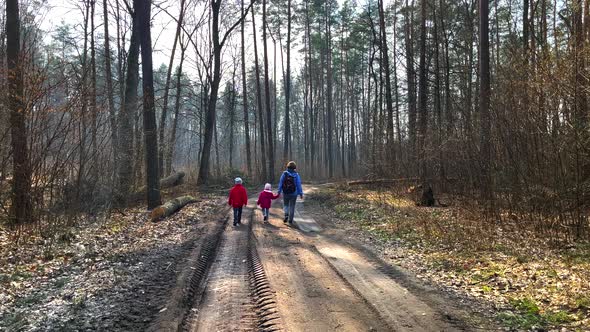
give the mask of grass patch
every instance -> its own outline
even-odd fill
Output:
[[[392,192],[385,189],[355,188],[345,187],[325,187],[313,192],[311,202],[331,211],[342,222],[354,226],[377,241],[390,244],[410,261],[407,265],[411,267],[417,264],[427,270],[426,277],[438,283],[453,287],[458,285],[469,294],[488,294],[481,300],[503,305],[509,302],[513,310],[498,314],[499,321],[515,329],[530,329],[534,327],[552,326],[573,327],[573,322],[587,320],[590,315],[590,286],[590,243],[579,244],[567,249],[558,249],[548,245],[545,239],[530,232],[519,233],[514,231],[509,223],[493,223],[482,214],[477,205],[462,204],[461,197],[453,197],[457,203],[445,208],[437,207],[433,208],[417,207],[408,195]],[[399,263],[404,266],[403,260]]]
[[[526,314],[510,312],[502,312],[497,316],[500,321],[505,325],[511,328],[522,329],[528,330],[537,327],[544,325],[542,318],[538,315],[534,314]]]
[[[590,296],[580,296],[575,299],[575,304],[578,309],[586,310],[590,310]]]

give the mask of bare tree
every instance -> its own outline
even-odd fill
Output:
[[[31,173],[29,156],[28,151],[26,121],[26,112],[25,105],[23,101],[23,71],[20,38],[20,27],[19,4],[18,0],[7,0],[6,5],[6,35],[7,57],[8,81],[9,94],[8,103],[10,111],[10,116],[13,172],[12,191],[11,220],[16,225],[21,225],[29,221],[32,217],[31,210],[32,207],[30,194],[31,186]]]

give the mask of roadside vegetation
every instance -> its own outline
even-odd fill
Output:
[[[385,188],[353,188],[346,185],[325,186],[313,193],[313,202],[317,202],[340,221],[364,231],[376,242],[382,243],[386,255],[402,267],[410,267],[419,277],[485,302],[497,309],[497,318],[505,327],[528,330],[538,328],[564,327],[574,330],[590,330],[590,243],[555,243],[519,224],[524,221],[507,218],[500,222],[488,217],[475,206],[455,197],[449,207],[417,207],[411,196]],[[450,197],[443,197],[443,201],[450,202]]]

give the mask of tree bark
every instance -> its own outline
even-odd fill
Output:
[[[416,155],[416,115],[417,111],[416,106],[416,86],[415,79],[414,58],[412,40],[412,21],[410,14],[410,9],[408,5],[408,0],[406,0],[405,23],[405,38],[406,60],[406,70],[408,94],[408,128],[410,144],[411,149],[414,156]]]
[[[112,78],[111,55],[109,29],[109,17],[107,5],[107,0],[103,0],[104,31],[105,38],[104,42],[105,54],[105,68],[107,96],[109,117],[111,129],[111,143],[114,163],[113,167],[115,175],[117,170],[118,154],[117,124],[114,100],[113,83]]]
[[[193,203],[199,201],[195,197],[186,195],[188,196],[183,196],[175,198],[169,201],[164,204],[159,206],[151,211],[149,219],[151,222],[155,222],[170,216],[181,209],[188,204]]]
[[[161,204],[160,188],[159,184],[158,153],[157,128],[156,123],[154,97],[153,79],[152,56],[151,33],[150,23],[151,15],[151,1],[134,0],[134,5],[138,19],[142,61],[143,109],[143,123],[146,161],[147,199],[147,205],[150,210]]]
[[[26,112],[23,100],[24,93],[23,72],[23,68],[21,58],[19,5],[18,0],[6,0],[6,34],[8,81],[9,95],[8,102],[10,114],[13,177],[12,186],[12,201],[10,213],[11,221],[14,225],[21,225],[31,220],[31,209],[32,207],[30,193],[31,189],[31,172],[27,140],[26,119]]]
[[[127,58],[127,74],[125,78],[125,91],[123,104],[118,117],[118,136],[120,140],[119,151],[120,158],[118,162],[118,186],[115,197],[117,203],[123,205],[126,203],[127,196],[130,191],[133,181],[133,157],[134,153],[133,144],[134,139],[133,134],[133,120],[137,107],[137,88],[139,81],[139,51],[140,43],[138,30],[137,15],[134,14],[129,48]]]
[[[258,57],[257,46],[257,41],[255,23],[255,14],[253,9],[252,12],[252,17],[253,33],[254,47],[255,69],[256,82],[258,111],[258,121],[259,136],[261,155],[261,164],[262,168],[261,173],[261,178],[267,178],[267,171],[266,164],[264,160],[266,156],[264,129],[264,122],[262,100],[262,96],[260,82],[260,73]]]
[[[489,0],[479,0],[480,8],[480,50],[479,54],[480,70],[480,93],[479,103],[481,122],[481,159],[483,163],[482,191],[487,199],[491,194],[491,180],[489,172],[490,167],[489,163],[491,156],[491,144],[490,129],[491,125],[490,108],[490,80],[489,57]]]
[[[287,27],[287,50],[285,86],[285,131],[284,135],[283,158],[284,162],[288,159],[290,143],[290,135],[291,137],[290,129],[290,102],[291,80],[291,65],[290,61],[291,41],[291,0],[288,0],[287,5],[288,24]]]
[[[180,37],[183,21],[185,0],[181,0],[180,5],[180,13],[177,22],[176,31],[172,48],[169,62],[164,90],[163,102],[163,106],[161,114],[159,132],[159,137],[160,147],[158,156],[159,164],[160,176],[164,176],[170,173],[170,169],[164,169],[164,156],[167,149],[165,142],[165,135],[168,106],[169,93],[174,60],[177,46]]]
[[[418,153],[420,157],[420,174],[421,178],[427,178],[426,167],[425,142],[427,126],[427,91],[428,85],[427,81],[426,48],[426,26],[427,4],[427,0],[421,0],[421,17],[420,40],[419,84],[419,92],[418,119],[419,123],[418,140]]]
[[[244,121],[245,140],[246,146],[246,154],[247,170],[249,175],[252,176],[252,166],[250,145],[249,118],[248,110],[247,89],[246,71],[245,48],[245,20],[242,20],[241,27],[241,52],[242,86],[243,105]],[[244,14],[244,0],[241,0],[241,12],[242,16],[246,15]]]
[[[327,129],[326,127],[327,149],[328,175],[329,179],[333,177],[334,164],[333,157],[333,129],[332,131],[333,121],[332,96],[333,90],[332,61],[331,44],[330,19],[329,19],[331,10],[330,1],[326,1],[325,23],[326,43],[326,64],[327,76],[326,78],[327,82],[326,119]]]
[[[265,91],[266,114],[267,126],[268,155],[268,178],[271,183],[274,182],[274,143],[273,138],[272,115],[270,100],[270,84],[269,86],[270,75],[268,67],[267,36],[267,12],[266,8],[267,0],[263,0],[263,16],[262,20],[263,28],[263,49],[265,77],[264,79]]]
[[[166,176],[170,175],[172,171],[172,162],[173,160],[176,142],[176,136],[178,123],[178,119],[181,106],[181,102],[182,84],[181,82],[183,66],[185,55],[186,49],[188,45],[182,45],[181,41],[181,54],[180,63],[177,71],[176,84],[176,90],[175,107],[173,124],[171,129],[171,133],[168,146],[166,158]]]
[[[394,159],[394,144],[393,109],[393,104],[391,88],[391,78],[389,60],[389,51],[387,41],[387,35],[386,30],[384,9],[383,0],[379,0],[379,16],[381,39],[381,43],[383,54],[383,64],[385,75],[385,92],[387,112],[387,126],[386,124],[388,147],[388,156],[390,160]]]

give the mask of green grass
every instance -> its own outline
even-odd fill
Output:
[[[527,330],[544,325],[543,318],[536,314],[526,314],[510,312],[503,312],[498,314],[498,318],[502,323],[508,327],[512,328],[523,329]]]
[[[586,295],[588,296],[581,296],[575,299],[576,307],[583,310],[590,310],[590,296]]]
[[[541,327],[549,325],[559,325],[568,323],[573,321],[576,319],[565,311],[554,311],[543,313],[541,313],[539,307],[532,299],[526,298],[521,298],[517,299],[511,299],[510,303],[517,312],[504,312],[499,314],[498,317],[508,327],[520,329],[531,329],[535,327]]]

